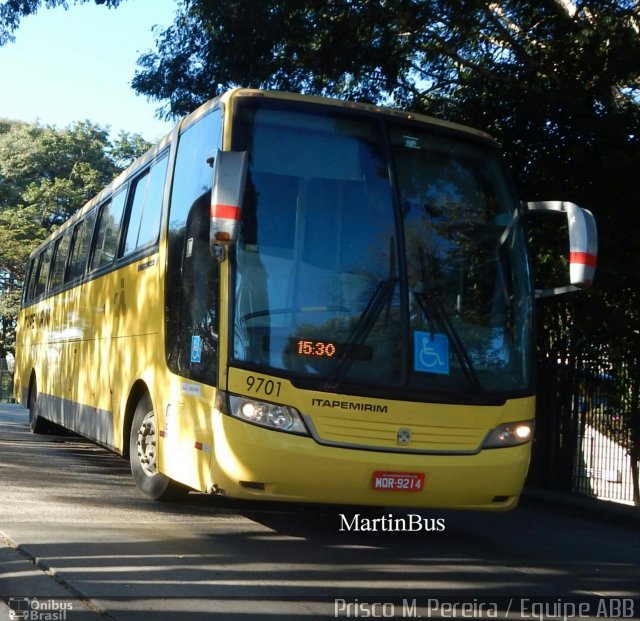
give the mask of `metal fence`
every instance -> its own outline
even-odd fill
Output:
[[[0,359],[0,402],[13,401],[13,359]]]
[[[616,361],[609,358],[604,350],[595,350],[569,361],[542,359],[539,369],[536,440],[532,462],[532,477],[536,482],[555,488],[603,499],[640,504],[638,465],[640,458],[640,377],[633,361]]]

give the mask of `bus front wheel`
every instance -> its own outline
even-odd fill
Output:
[[[185,489],[165,475],[157,470],[158,441],[157,422],[151,399],[147,393],[139,402],[134,413],[130,436],[129,451],[131,471],[136,485],[144,495],[155,500],[166,500],[174,498],[182,494]]]

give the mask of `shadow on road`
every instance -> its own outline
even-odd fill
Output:
[[[132,482],[126,461],[74,435],[32,437],[24,419],[6,419],[0,428],[0,473],[5,491],[5,503],[0,509],[0,523],[40,569],[54,571],[56,578],[118,619],[146,618],[156,620],[334,618],[336,601],[387,601],[402,606],[403,599],[418,598],[418,604],[435,595],[442,598],[566,597],[597,593],[640,596],[640,549],[636,532],[617,529],[528,506],[503,515],[454,511],[407,511],[323,505],[311,506],[240,501],[191,493],[181,503],[155,503],[140,497]],[[19,579],[4,563],[5,581]]]

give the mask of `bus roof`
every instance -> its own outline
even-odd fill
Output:
[[[370,104],[311,95],[305,95],[296,93],[243,88],[235,88],[227,91],[222,95],[203,104],[192,113],[183,119],[182,124],[186,125],[207,112],[221,102],[224,104],[236,98],[249,97],[257,97],[307,103],[328,106],[345,110],[363,111],[384,116],[388,116],[407,121],[412,121],[448,129],[452,131],[464,133],[475,137],[493,142],[493,138],[486,132],[472,128],[468,126],[409,111]]]

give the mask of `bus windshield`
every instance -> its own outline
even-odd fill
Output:
[[[396,391],[402,398],[459,402],[531,394],[532,334],[532,296],[524,239],[513,191],[492,143],[449,130],[389,118],[252,99],[241,104],[234,124],[234,149],[249,151],[250,161],[240,239],[235,252],[232,355],[235,362],[323,390],[388,396]]]

